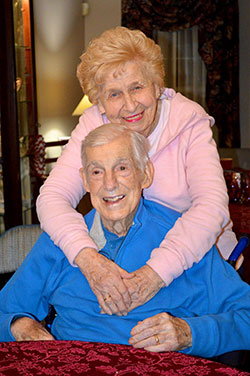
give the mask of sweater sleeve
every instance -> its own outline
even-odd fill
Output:
[[[74,261],[75,257],[83,248],[88,247],[96,249],[98,248],[89,236],[83,216],[74,209],[77,205],[85,192],[82,180],[79,173],[81,167],[81,142],[91,130],[102,124],[103,120],[98,111],[96,106],[92,106],[80,117],[79,124],[71,134],[71,138],[62,153],[51,173],[40,190],[40,194],[37,200],[37,213],[43,230],[47,232],[55,243],[65,254],[72,265],[75,266]]]
[[[219,355],[224,354],[228,352],[240,350],[250,350],[250,326],[249,328],[250,316],[249,309],[245,309],[241,308],[236,312],[233,311],[222,313],[215,315],[206,315],[199,317],[187,318],[183,319],[190,325],[193,339],[193,346],[185,350],[185,353],[208,358]]]
[[[237,242],[235,235],[231,230],[232,226],[230,219],[228,207],[228,197],[222,169],[217,150],[216,145],[213,139],[210,123],[207,116],[194,114],[191,118],[189,127],[179,138],[178,142],[183,145],[176,170],[180,169],[179,174],[185,174],[185,177],[190,204],[189,209],[185,211],[180,219],[178,219],[174,226],[167,234],[160,247],[153,250],[150,259],[147,263],[158,273],[165,282],[167,286],[184,271],[192,266],[194,262],[199,262],[217,240],[218,236],[224,232],[221,237],[227,240],[223,245],[229,255]],[[171,189],[178,189],[178,187],[169,187]],[[165,187],[166,192],[168,187]]]
[[[0,292],[0,341],[14,341],[11,331],[11,323],[14,318],[23,317],[29,317],[40,322],[47,316],[49,309],[48,297],[54,286],[57,277],[60,272],[61,262],[62,257],[59,251],[54,250],[55,246],[50,240],[47,234],[43,233],[38,240],[30,252],[16,272]],[[32,289],[30,285],[32,282]]]
[[[219,254],[214,257],[218,259],[211,263],[212,270],[203,277],[209,285],[207,292],[207,300],[208,304],[205,305],[201,315],[183,319],[190,325],[193,339],[193,345],[184,351],[185,353],[205,357],[211,357],[233,351],[240,350],[250,350],[250,312],[249,308],[250,302],[250,286],[242,281],[237,273],[231,266],[221,259],[219,261]]]

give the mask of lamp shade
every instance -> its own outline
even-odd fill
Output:
[[[72,116],[78,116],[82,115],[82,114],[88,107],[92,106],[92,104],[89,100],[87,95],[84,95],[83,97],[75,109],[72,114]]]

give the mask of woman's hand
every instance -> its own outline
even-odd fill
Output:
[[[87,279],[90,286],[93,292],[96,296],[102,310],[102,313],[122,315],[127,315],[131,303],[131,298],[128,289],[124,283],[123,277],[127,281],[133,277],[134,273],[129,273],[93,249],[89,248],[85,248],[76,256],[75,261],[81,271]]]
[[[136,325],[131,331],[131,337],[128,342],[135,348],[144,348],[144,349],[152,352],[175,351],[181,350],[188,347],[192,346],[192,335],[190,327],[185,320],[172,316],[166,313],[161,313],[146,319]]]
[[[126,279],[124,276],[124,282],[128,290],[132,300],[129,310],[130,311],[137,307],[142,305],[151,299],[161,288],[165,286],[165,284],[158,274],[150,267],[147,264],[133,273],[133,278],[130,273],[130,279]]]
[[[54,337],[46,330],[42,324],[28,317],[21,317],[14,321],[11,325],[11,330],[12,334],[16,340],[17,341],[27,341],[50,340],[54,340]]]

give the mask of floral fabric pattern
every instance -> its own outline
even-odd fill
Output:
[[[235,369],[225,365],[200,358],[186,355],[177,352],[153,353],[123,345],[74,341],[38,341],[36,342],[4,342],[0,343],[0,375],[3,376],[7,375],[12,376],[20,375],[27,376],[42,375],[57,376],[92,375],[96,376],[103,375],[118,375],[122,376],[141,375],[145,376],[166,375],[171,376],[184,375],[207,376],[211,375],[236,376],[246,376],[250,373]]]
[[[188,28],[198,24],[199,32],[199,52],[207,68],[207,76],[206,99],[209,112],[215,119],[219,135],[219,147],[240,147],[239,108],[239,21],[238,0],[208,0],[204,1],[200,0],[153,0],[122,0],[122,25],[132,29],[140,29],[149,37],[154,37],[154,30],[167,31],[173,31]]]

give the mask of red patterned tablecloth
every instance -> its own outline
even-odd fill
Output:
[[[154,376],[158,375],[179,376],[191,375],[199,376],[222,375],[241,376],[250,375],[250,373],[242,371],[214,362],[201,358],[184,355],[180,353],[171,352],[161,353],[150,353],[144,350],[138,349],[134,349],[130,346],[98,343],[94,343],[75,341],[45,341],[43,342],[20,342],[0,343],[0,375],[6,375],[13,376],[20,375],[27,376],[44,375],[57,376],[92,375],[96,376],[103,375],[128,376],[133,375]]]

